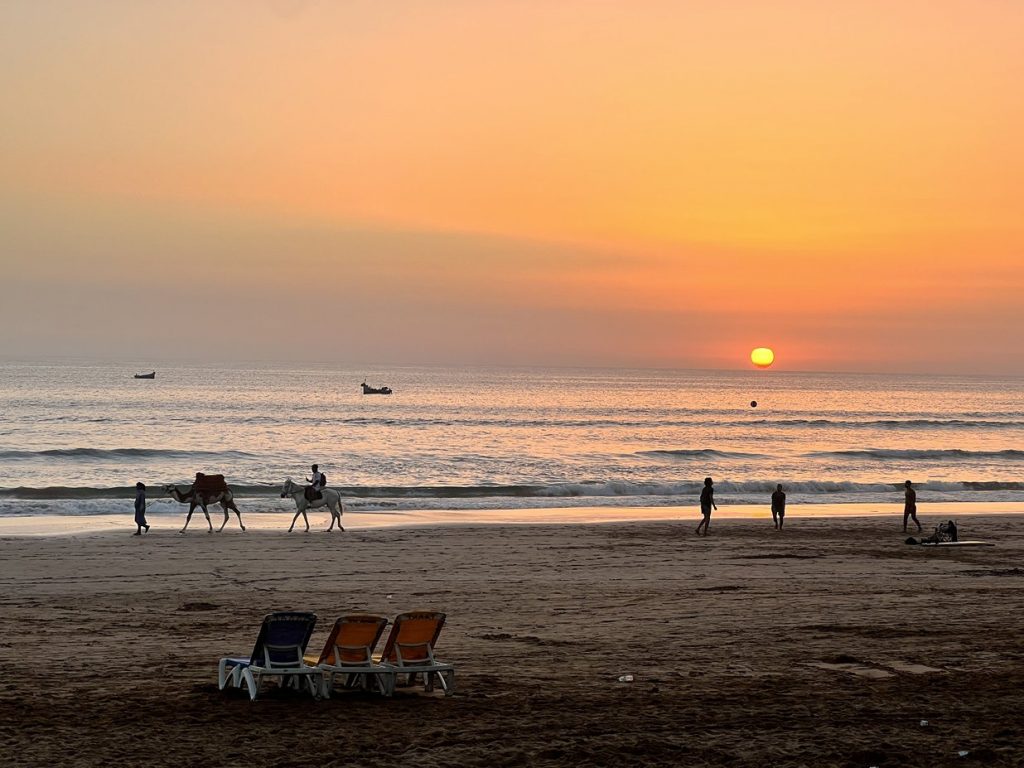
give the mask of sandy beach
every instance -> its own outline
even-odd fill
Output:
[[[0,4],[0,159],[0,765],[48,768],[591,768],[1024,768],[1024,300],[1024,0],[997,2],[715,2],[495,2],[4,0]],[[456,668],[453,690],[410,690],[393,670],[363,669],[377,684],[330,691],[323,668],[291,668],[307,688],[265,680],[258,697],[217,685],[301,656],[370,664],[368,641],[340,630],[398,628],[376,647],[390,661],[431,639],[439,617],[447,616],[435,655]],[[911,546],[953,519],[965,546]]]
[[[708,539],[694,537],[695,520],[567,525],[460,525],[354,530],[342,535],[226,531],[221,534],[155,532],[141,538],[111,531],[73,535],[2,538],[0,749],[8,765],[524,765],[863,766],[1020,765],[1024,757],[1024,611],[1024,516],[974,514],[963,524],[965,537],[995,541],[993,548],[930,550],[905,546],[897,518],[795,519],[781,535],[761,520],[716,520]],[[449,698],[400,693],[391,701],[350,692],[323,702],[269,687],[256,703],[216,690],[216,659],[249,652],[262,614],[278,609],[313,609],[321,619],[310,646],[317,647],[336,615],[357,609],[392,615],[416,607],[448,612],[438,655],[457,664],[457,692]]]

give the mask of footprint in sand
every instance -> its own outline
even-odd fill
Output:
[[[807,665],[809,666],[830,671],[838,671],[870,679],[882,679],[894,677],[896,673],[914,674],[916,675],[938,673],[942,673],[946,670],[921,664],[898,661],[881,662],[880,665],[889,669],[882,669],[877,666],[871,666],[866,663],[851,657],[842,656],[834,662],[812,662]]]
[[[896,676],[895,673],[885,670],[867,666],[859,663],[847,662],[838,663],[820,662],[811,662],[808,666],[831,671],[839,671],[870,679],[882,679]]]
[[[882,664],[898,672],[913,674],[945,673],[945,670],[921,664],[898,661],[892,661]]]

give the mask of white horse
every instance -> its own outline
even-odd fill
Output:
[[[213,532],[212,523],[207,508],[208,504],[219,503],[223,510],[224,520],[218,532],[222,531],[229,519],[229,508],[236,514],[240,528],[244,533],[246,529],[242,521],[240,510],[236,506],[233,499],[233,494],[229,489],[207,495],[197,494],[194,486],[189,486],[184,494],[176,485],[163,485],[163,490],[180,503],[190,505],[185,524],[180,533],[185,532],[197,506],[201,507],[209,526],[209,532]]]
[[[281,498],[292,497],[298,509],[288,530],[292,531],[300,514],[304,518],[307,533],[310,528],[306,510],[312,508],[327,507],[331,514],[331,524],[327,531],[333,530],[336,521],[339,532],[343,532],[342,517],[344,510],[339,492],[331,488],[321,488],[321,498],[310,501],[305,497],[305,486],[295,483],[288,477],[282,487]]]

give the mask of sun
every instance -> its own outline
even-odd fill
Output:
[[[773,364],[775,355],[770,348],[760,347],[751,351],[750,358],[751,362],[758,368],[768,368]]]

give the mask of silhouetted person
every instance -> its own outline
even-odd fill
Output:
[[[141,535],[144,527],[147,533],[150,528],[145,518],[146,502],[146,486],[141,482],[137,482],[136,486],[137,494],[135,500],[135,520],[137,527],[137,531],[134,535]]]
[[[306,496],[307,500],[311,501],[322,498],[321,489],[324,484],[324,479],[323,474],[318,471],[318,464],[311,465],[312,477],[306,479],[310,485],[306,492]]]
[[[950,520],[937,526],[932,536],[922,539],[920,543],[954,543],[958,541],[958,534],[957,527],[954,521]]]
[[[703,536],[707,535],[710,521],[712,508],[717,510],[717,506],[714,501],[714,495],[713,482],[711,477],[706,477],[704,481],[704,486],[700,495],[700,503],[702,518],[696,530],[697,534],[701,535],[703,527]]]
[[[958,542],[958,530],[955,521],[949,520],[944,527],[944,532],[949,538],[950,542]],[[943,526],[939,525],[941,529]]]
[[[916,526],[919,532],[923,529],[917,518],[916,493],[909,479],[905,483],[905,505],[903,517],[903,532],[907,532],[907,525],[908,519],[912,519]]]
[[[777,484],[777,488],[771,497],[771,511],[776,530],[781,530],[783,527],[786,503],[786,495],[781,484]]]

